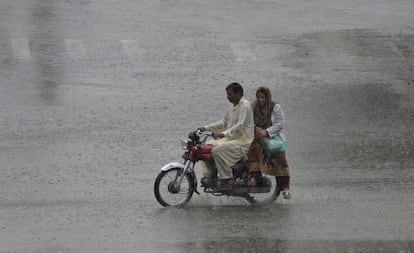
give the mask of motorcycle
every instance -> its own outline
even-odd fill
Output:
[[[157,201],[164,207],[170,206],[181,207],[187,204],[191,199],[194,192],[201,195],[197,188],[197,179],[195,171],[195,165],[200,161],[204,161],[211,171],[215,171],[214,160],[211,151],[213,146],[206,143],[207,139],[215,135],[211,132],[197,130],[189,133],[188,139],[182,141],[182,147],[185,151],[182,157],[185,161],[181,162],[171,162],[162,167],[160,172],[157,176],[154,185],[154,191]],[[236,183],[229,189],[221,189],[218,185],[218,179],[201,180],[201,185],[203,192],[217,196],[228,196],[244,198],[249,203],[253,205],[264,205],[274,202],[278,197],[281,191],[280,185],[276,176],[263,174],[263,179],[261,183],[254,187],[248,187],[246,183],[248,177],[247,166],[241,161],[231,167],[233,174]]]

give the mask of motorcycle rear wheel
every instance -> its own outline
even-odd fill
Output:
[[[182,172],[182,168],[173,168],[167,171],[162,171],[157,177],[154,184],[154,190],[155,196],[157,200],[161,205],[165,207],[169,206],[180,207],[184,206],[188,202],[189,202],[194,192],[194,184],[192,179],[189,174],[185,174],[182,181],[178,186],[177,180]]]
[[[253,205],[264,205],[269,204],[275,201],[278,197],[280,195],[281,189],[276,176],[267,175],[263,175],[270,183],[270,187],[269,191],[254,191],[252,188],[250,191],[245,197],[248,202]]]

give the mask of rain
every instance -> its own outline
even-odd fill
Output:
[[[66,252],[378,252],[414,252],[414,33],[414,2],[407,0],[383,1],[296,0],[292,1],[272,0],[161,0],[147,1],[117,0],[1,0],[0,8],[0,252]],[[154,181],[163,166],[171,162],[182,162],[180,140],[199,127],[222,118],[228,103],[224,89],[230,82],[239,82],[244,88],[245,98],[252,100],[258,86],[267,85],[285,111],[292,198],[288,201],[280,197],[273,203],[263,206],[250,205],[244,198],[211,195],[206,193],[194,194],[190,202],[183,208],[167,208],[160,205],[154,195]]]

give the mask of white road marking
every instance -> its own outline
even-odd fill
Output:
[[[66,52],[69,58],[73,60],[81,60],[88,59],[88,56],[85,48],[83,44],[82,40],[76,39],[65,39],[65,42]]]
[[[404,60],[406,60],[406,59],[402,53],[401,53],[400,49],[396,46],[395,45],[393,42],[389,42],[390,46],[391,46],[391,50],[399,56]]]
[[[11,40],[12,46],[13,56],[15,59],[19,59],[23,60],[32,58],[31,57],[31,54],[29,44],[29,40],[25,38],[15,38]]]
[[[248,43],[242,42],[233,42],[235,43],[230,43],[230,46],[237,60],[241,62],[252,61],[256,60],[256,57],[253,51],[249,46]]]

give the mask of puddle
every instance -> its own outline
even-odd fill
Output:
[[[414,110],[414,34],[401,33],[393,34],[384,34],[371,30],[361,30],[354,30],[324,31],[304,34],[301,37],[292,39],[289,44],[296,48],[293,52],[284,56],[284,61],[288,63],[287,65],[306,74],[309,78],[308,81],[315,84],[315,80],[309,80],[315,78],[317,82],[327,83],[332,85],[339,84],[348,87],[355,85],[359,85],[377,83],[385,84],[392,88],[394,93],[401,95],[401,99],[397,102],[404,108]]]
[[[345,252],[349,253],[360,252],[384,252],[391,253],[395,252],[402,253],[411,253],[414,249],[414,242],[401,240],[396,241],[358,240],[289,240],[269,239],[247,238],[224,238],[220,240],[209,240],[194,242],[188,242],[180,244],[177,248],[181,248],[179,252],[197,252],[210,253],[223,252],[230,253],[235,252],[239,253],[246,252],[306,252],[310,253],[315,252]]]

